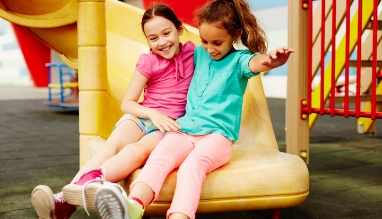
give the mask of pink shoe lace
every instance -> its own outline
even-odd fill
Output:
[[[88,184],[94,182],[100,182],[102,183],[106,181],[104,174],[103,174],[101,169],[96,169],[98,170],[93,170],[83,174],[78,181],[73,184],[79,185],[83,185],[82,191],[82,195],[83,205],[84,209],[88,216],[90,216],[86,206],[85,189]]]
[[[63,196],[62,192],[59,193],[54,195],[55,208],[53,213],[56,219],[68,219],[76,210],[76,206],[72,205],[71,205],[68,203],[66,201]]]

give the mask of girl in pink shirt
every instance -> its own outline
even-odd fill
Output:
[[[180,43],[179,38],[184,29],[182,23],[168,6],[161,4],[155,4],[146,10],[143,16],[141,26],[149,45],[151,49],[150,53],[141,55],[136,66],[136,70],[128,87],[122,103],[121,109],[125,114],[117,123],[112,133],[101,150],[80,169],[70,184],[64,187],[62,192],[54,194],[48,186],[42,185],[36,186],[32,192],[32,203],[37,213],[40,218],[69,218],[76,209],[76,205],[82,204],[85,200],[82,200],[86,193],[93,195],[87,195],[84,209],[94,204],[94,193],[101,184],[97,183],[87,184],[91,182],[107,181],[118,182],[124,179],[135,169],[144,164],[149,155],[163,137],[165,131],[181,129],[175,119],[184,115],[188,88],[194,71],[194,62],[193,57],[195,45],[189,41],[184,44]],[[143,90],[144,96],[143,102],[137,102]]]

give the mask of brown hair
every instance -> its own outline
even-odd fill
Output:
[[[164,4],[153,4],[144,12],[141,23],[141,27],[143,32],[144,32],[144,24],[154,17],[156,16],[160,16],[172,22],[177,29],[179,30],[183,28],[182,22],[181,22],[172,9],[168,6]]]
[[[267,39],[266,35],[264,31],[259,25],[256,18],[250,10],[248,3],[244,0],[215,0],[205,4],[197,13],[197,17],[199,26],[204,23],[215,24],[224,28],[233,37],[237,36],[237,31],[241,31],[240,39],[243,45],[247,47],[252,53],[258,52],[265,53],[267,49]]]

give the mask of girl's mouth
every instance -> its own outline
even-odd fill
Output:
[[[220,54],[218,53],[216,54],[210,54],[211,57],[216,57]]]
[[[173,45],[166,47],[162,49],[159,49],[164,52],[165,52],[170,50],[172,46]]]

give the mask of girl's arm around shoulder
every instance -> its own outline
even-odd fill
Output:
[[[286,63],[289,58],[289,55],[294,52],[294,50],[286,46],[282,47],[280,47],[275,50],[270,52],[269,55],[259,54],[255,56],[250,60],[249,65],[250,70],[255,73],[267,71],[277,67],[281,66]]]

